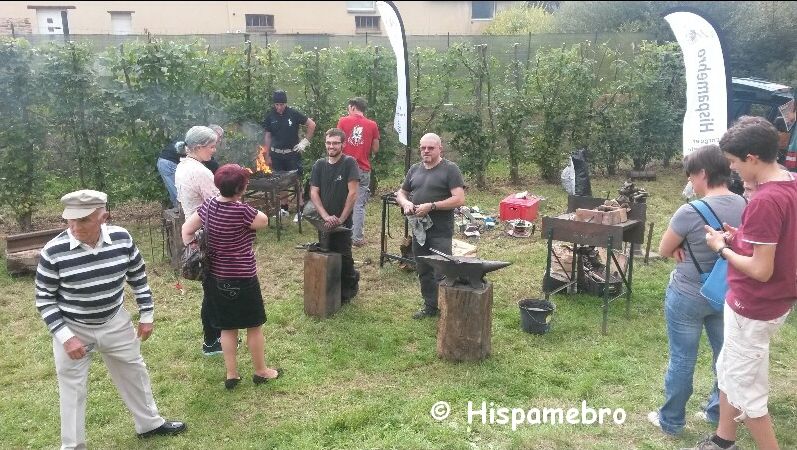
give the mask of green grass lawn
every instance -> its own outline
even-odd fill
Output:
[[[630,316],[619,301],[610,307],[608,335],[600,334],[601,311],[599,298],[583,295],[553,296],[557,308],[550,333],[540,336],[522,332],[517,300],[539,296],[545,261],[545,245],[539,234],[529,239],[514,239],[497,230],[483,235],[477,243],[481,258],[511,261],[512,266],[487,275],[494,284],[492,355],[481,363],[451,363],[436,358],[436,320],[415,321],[409,317],[421,304],[416,278],[390,262],[380,269],[378,239],[381,202],[374,198],[369,205],[367,224],[368,245],[353,252],[362,277],[359,297],[327,321],[314,320],[303,315],[303,251],[294,249],[295,244],[316,240],[307,227],[302,235],[291,224],[278,242],[273,228],[259,234],[256,252],[268,317],[264,330],[268,364],[286,369],[284,378],[256,387],[251,383],[252,366],[243,346],[238,356],[244,381],[234,392],[225,391],[222,358],[201,356],[200,284],[186,281],[184,296],[175,287],[176,278],[161,257],[160,231],[139,223],[119,223],[135,233],[145,258],[156,303],[156,331],[143,347],[159,409],[166,418],[186,420],[190,429],[180,437],[137,440],[131,419],[98,357],[92,364],[87,415],[88,444],[92,448],[385,448],[670,449],[689,446],[714,430],[693,418],[711,388],[710,352],[704,337],[695,378],[695,392],[688,406],[686,431],[678,438],[666,437],[646,423],[646,413],[659,407],[663,397],[663,375],[667,361],[667,345],[663,315],[663,294],[672,261],[652,261],[647,267],[637,260]],[[0,383],[4,399],[0,414],[0,448],[56,448],[59,443],[58,395],[50,338],[34,307],[32,277],[8,277],[3,263],[0,272]],[[797,449],[797,430],[796,319],[792,316],[773,342],[770,408],[783,449]],[[592,408],[624,409],[626,416],[623,424],[522,424],[513,430],[509,424],[481,423],[480,415],[468,424],[467,402],[510,408],[580,408],[583,400]],[[684,178],[678,169],[659,169],[659,181],[639,183],[651,192],[647,218],[655,223],[654,250],[671,214],[679,205]],[[524,186],[496,185],[485,191],[467,190],[467,203],[497,213],[499,201],[511,192],[526,190],[546,197],[539,214],[556,215],[565,210],[566,196],[560,187],[529,180]],[[615,195],[622,177],[592,179],[595,196]],[[439,422],[431,419],[430,410],[437,401],[447,401],[451,407],[449,419]],[[394,209],[391,250],[398,253],[399,217]],[[379,180],[383,192],[398,185],[398,179]],[[754,448],[748,434],[740,432],[742,448]],[[506,171],[499,166],[491,176],[498,180]],[[134,303],[128,295],[127,307],[133,309]]]

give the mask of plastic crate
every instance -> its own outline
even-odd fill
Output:
[[[506,221],[510,220],[521,219],[532,222],[536,219],[538,215],[539,203],[540,199],[536,197],[528,198],[516,198],[513,194],[500,201],[499,212],[500,221]]]

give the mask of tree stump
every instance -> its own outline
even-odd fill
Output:
[[[437,344],[437,353],[440,358],[453,361],[476,361],[485,359],[491,352],[491,332],[493,293],[492,283],[486,282],[482,290],[477,290],[467,287],[456,287],[440,285],[438,301],[441,315],[438,323]]]
[[[341,308],[341,255],[337,253],[307,252],[304,259],[304,311],[306,315],[321,318],[329,317]]]
[[[163,210],[162,217],[162,230],[167,254],[172,268],[179,271],[181,267],[181,258],[184,246],[182,240],[181,228],[184,223],[185,219],[182,209],[178,208],[167,209]]]

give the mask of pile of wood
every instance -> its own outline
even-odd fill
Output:
[[[646,203],[646,199],[649,197],[649,193],[643,188],[636,187],[634,183],[626,181],[618,191],[618,196],[615,200],[619,205],[630,209],[631,203]]]
[[[63,231],[63,229],[53,229],[6,236],[6,263],[8,274],[18,275],[26,273],[35,273],[38,264],[41,250],[44,245]]]

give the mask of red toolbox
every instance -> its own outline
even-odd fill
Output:
[[[500,202],[499,213],[499,217],[501,221],[505,221],[517,219],[522,219],[528,221],[533,221],[537,218],[540,198],[536,197],[520,198],[516,198],[513,193]]]

